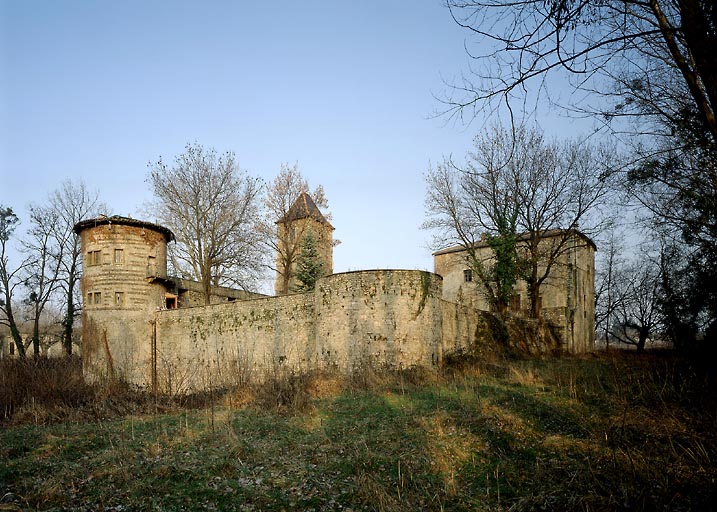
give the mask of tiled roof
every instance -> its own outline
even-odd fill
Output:
[[[174,233],[169,229],[163,226],[156,224],[127,217],[117,216],[106,216],[102,215],[98,217],[81,221],[74,225],[74,231],[78,234],[85,229],[98,226],[115,224],[139,227],[153,230],[163,234],[168,242],[175,239]]]
[[[307,218],[311,218],[334,229],[321,212],[309,194],[305,192],[302,192],[294,203],[283,217],[276,222],[279,223],[286,223],[297,220]]]

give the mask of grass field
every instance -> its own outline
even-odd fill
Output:
[[[177,402],[165,398],[156,410],[152,398],[124,390],[112,392],[96,390],[63,376],[69,386],[82,386],[76,399],[23,396],[4,403],[5,416],[0,437],[0,510],[411,510],[709,510],[717,507],[717,411],[713,373],[669,354],[651,355],[620,354],[572,358],[500,361],[487,367],[464,364],[448,368],[438,375],[417,371],[362,372],[349,379],[326,373],[287,377],[264,385]],[[8,394],[14,384],[7,378],[0,381]]]

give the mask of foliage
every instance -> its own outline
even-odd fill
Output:
[[[476,272],[487,292],[489,301],[503,312],[509,303],[515,282],[521,277],[528,285],[532,316],[538,317],[540,287],[576,238],[574,230],[578,228],[588,236],[602,229],[607,220],[597,215],[611,192],[611,178],[617,162],[608,149],[574,141],[561,144],[546,139],[539,130],[522,127],[511,130],[498,127],[475,138],[474,151],[468,155],[466,165],[460,168],[451,160],[446,161],[427,174],[426,212],[429,218],[423,225],[437,233],[433,244],[438,247],[450,243],[462,246],[468,255],[468,263]],[[484,241],[494,250],[489,258],[483,257],[479,250]],[[551,235],[550,241],[546,243],[546,235]]]
[[[717,446],[713,433],[715,375],[685,360],[659,355],[640,357],[593,357],[499,362],[491,368],[472,366],[431,378],[418,372],[385,370],[337,383],[331,374],[294,375],[283,385],[272,384],[277,398],[238,408],[207,404],[205,409],[182,409],[151,414],[127,407],[123,416],[119,396],[99,397],[86,422],[77,417],[62,424],[34,425],[30,414],[26,425],[8,426],[0,431],[0,492],[19,507],[37,509],[166,509],[276,510],[281,509],[352,510],[690,510],[709,509],[714,504]],[[304,398],[297,402],[285,393],[302,393]],[[289,403],[298,403],[298,409],[286,410]]]
[[[657,152],[648,154],[638,162],[627,178],[633,194],[649,212],[648,221],[652,223],[662,246],[662,252],[670,258],[663,258],[663,311],[673,324],[673,331],[685,331],[678,325],[689,326],[692,341],[699,332],[714,343],[717,339],[717,232],[717,146],[711,142],[704,126],[692,122],[678,124],[674,139],[681,142],[677,149],[664,142]],[[685,343],[686,339],[675,339],[678,345]]]
[[[296,261],[296,279],[300,282],[297,287],[297,291],[310,291],[314,289],[317,280],[324,275],[324,266],[319,254],[317,247],[317,240],[313,233],[307,231],[304,235],[300,245],[300,252]]]
[[[160,159],[149,166],[148,180],[155,196],[153,208],[160,223],[173,231],[177,242],[170,255],[174,269],[182,275],[201,282],[207,305],[212,286],[231,285],[250,290],[261,275],[262,259],[256,227],[261,186],[260,180],[239,169],[235,155],[229,152],[220,155],[213,149],[195,143],[186,145],[184,153],[176,157],[172,166]]]

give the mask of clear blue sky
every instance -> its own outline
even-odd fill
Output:
[[[343,241],[334,254],[335,272],[372,268],[418,268],[432,270],[428,233],[422,231],[424,188],[423,173],[447,154],[464,155],[481,123],[464,128],[430,116],[442,106],[432,97],[444,90],[443,78],[451,80],[469,67],[463,46],[466,33],[456,26],[440,0],[403,1],[375,0],[345,2],[291,1],[67,1],[0,0],[0,204],[9,204],[23,217],[27,203],[41,201],[66,178],[82,178],[111,208],[110,214],[139,216],[140,206],[150,198],[145,185],[147,163],[161,156],[170,161],[189,141],[235,153],[242,168],[269,181],[276,175],[282,162],[297,163],[312,186],[323,184],[329,200],[336,237]]]

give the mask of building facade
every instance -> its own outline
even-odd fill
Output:
[[[474,342],[484,305],[475,287],[466,285],[465,259],[457,247],[436,254],[436,273],[413,270],[377,270],[330,274],[318,279],[314,291],[269,297],[223,288],[214,289],[209,305],[204,306],[200,284],[167,276],[167,246],[174,238],[170,230],[155,224],[123,217],[101,217],[80,222],[74,227],[81,239],[84,254],[83,297],[83,370],[89,381],[120,378],[136,385],[176,393],[226,386],[248,378],[261,378],[283,367],[295,371],[327,366],[347,370],[369,364],[399,367],[422,366],[431,367],[440,364],[446,354],[470,349]],[[562,330],[563,349],[574,353],[590,349],[589,335],[578,330],[591,328],[594,312],[587,306],[592,297],[593,249],[577,249],[566,257],[564,271],[551,285],[556,290],[544,296],[545,315]],[[292,222],[306,223],[323,232],[327,240],[334,228],[315,217],[298,215],[278,223],[278,230],[291,229]],[[331,268],[332,243],[323,248],[327,268]]]
[[[556,254],[547,277],[540,286],[539,307],[544,318],[551,321],[554,326],[559,329],[564,342],[564,350],[573,353],[591,351],[594,347],[595,317],[595,245],[590,238],[576,230],[567,231],[556,230],[544,233],[539,242],[543,252]],[[434,253],[434,271],[443,277],[443,297],[447,300],[485,311],[492,309],[486,290],[471,265],[468,252],[464,246],[455,246]],[[527,316],[531,306],[526,281],[519,280],[516,284],[514,297],[509,309],[515,314]],[[488,269],[492,265],[493,251],[485,240],[474,245],[474,254]],[[526,237],[518,237],[518,253],[523,250],[527,242]],[[545,272],[545,266],[539,268],[540,275]]]

